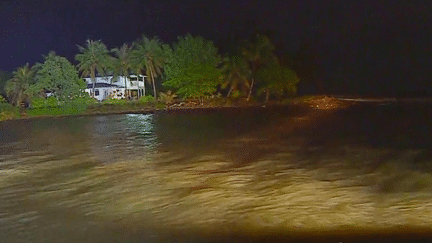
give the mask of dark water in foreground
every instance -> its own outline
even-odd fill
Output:
[[[429,230],[432,225],[428,218],[432,206],[425,204],[432,196],[432,165],[432,113],[430,107],[418,105],[399,107],[390,105],[355,107],[347,110],[314,112],[298,108],[237,109],[199,113],[143,114],[9,121],[0,124],[0,242],[222,242],[229,241],[252,242],[269,242],[291,240],[310,242],[323,241],[334,242],[373,242],[409,240],[428,240],[426,235],[404,233],[410,222]],[[415,213],[424,213],[426,218],[406,216],[400,207],[401,203],[390,204],[391,200],[399,197],[399,193],[412,194],[420,208],[411,210]],[[356,227],[366,228],[369,224],[388,225],[384,220],[394,223],[395,219],[402,222],[391,235],[382,235],[372,231],[364,231],[370,236],[359,236]],[[384,209],[383,213],[378,213],[375,201],[385,198],[394,209]],[[399,168],[407,171],[405,183],[400,185]],[[322,229],[311,234],[302,232],[314,227]],[[324,202],[333,202],[334,206],[324,207]],[[353,185],[352,178],[361,178]],[[365,215],[356,215],[359,211],[364,210]],[[319,205],[312,202],[323,200]],[[329,230],[321,228],[328,225]]]

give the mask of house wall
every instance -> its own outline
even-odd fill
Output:
[[[99,88],[95,88],[95,92],[96,94],[97,92],[96,91],[99,91],[99,95],[95,95],[95,97],[98,101],[102,101],[106,99],[110,96],[114,99],[120,99],[125,98],[125,89],[123,88],[102,87],[101,87]],[[85,93],[86,91],[92,98],[92,89],[85,89]]]
[[[113,88],[104,87],[100,87],[102,88],[95,88],[95,95],[94,97],[99,101],[101,101],[105,99],[111,92],[111,89]],[[85,89],[85,92],[89,93],[92,98],[92,89]],[[100,94],[96,95],[98,92],[96,91],[99,91],[99,93]]]
[[[107,76],[103,77],[96,77],[96,83],[100,83],[113,84],[119,87],[103,87],[95,88],[95,91],[99,89],[99,95],[94,97],[99,101],[102,101],[109,96],[116,99],[120,99],[125,98],[126,89],[124,87],[127,79],[127,90],[138,90],[144,88],[144,81],[142,81],[142,76],[140,77],[141,81],[129,81],[126,77],[122,76],[118,77],[117,81],[112,83],[112,76]],[[83,78],[87,84],[93,84],[91,78]],[[85,92],[92,94],[92,89],[85,89]],[[144,78],[145,80],[145,75]]]
[[[122,76],[118,77],[117,81],[112,83],[111,83],[112,79],[113,76],[108,76],[104,77],[96,77],[96,83],[102,83],[112,84],[116,85],[120,87],[125,87],[125,83],[127,79],[126,77]],[[127,88],[132,90],[137,89],[142,89],[144,86],[144,81],[141,81],[143,77],[138,77],[141,79],[138,81],[128,81],[127,86]],[[92,82],[91,78],[84,78],[86,84],[91,84]],[[137,77],[135,75],[131,75],[133,78],[134,76]],[[146,77],[144,75],[144,79],[145,80]]]

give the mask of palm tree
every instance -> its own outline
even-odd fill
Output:
[[[119,76],[124,76],[125,78],[125,89],[127,92],[127,83],[131,68],[133,63],[132,62],[131,55],[132,47],[127,44],[125,44],[119,49],[120,48],[115,48],[110,51],[114,53],[115,57],[112,59],[114,72],[113,79],[115,79]],[[126,95],[129,96],[129,93]]]
[[[278,96],[285,94],[295,94],[297,90],[296,86],[299,81],[297,74],[291,69],[281,64],[279,60],[274,60],[264,67],[257,72],[257,76],[263,84],[261,88],[258,91],[258,93],[266,93],[265,101],[268,103],[270,94],[274,94]]]
[[[222,88],[230,87],[227,96],[229,98],[233,91],[240,89],[249,89],[250,87],[249,81],[251,77],[251,71],[248,63],[243,57],[239,56],[233,56],[225,59],[222,67],[223,73],[222,80],[223,78],[222,84]]]
[[[79,71],[82,71],[82,76],[90,76],[93,83],[92,93],[93,99],[95,94],[96,71],[100,75],[104,75],[106,71],[110,66],[110,59],[109,52],[104,44],[100,40],[96,41],[91,40],[87,40],[86,48],[78,45],[78,47],[81,53],[76,55],[75,59],[80,62],[78,65]]]
[[[134,49],[132,52],[132,56],[134,64],[138,74],[142,74],[143,70],[150,79],[151,83],[153,87],[154,98],[157,98],[155,78],[162,74],[162,70],[165,62],[165,56],[163,51],[162,44],[157,37],[150,39],[143,35],[142,38],[134,42]]]
[[[243,55],[250,64],[251,67],[252,77],[251,83],[248,96],[246,101],[249,101],[254,85],[256,77],[257,72],[260,67],[268,63],[276,58],[273,52],[275,48],[268,37],[263,35],[257,35],[253,42],[244,44],[243,48],[240,49]]]
[[[30,84],[32,84],[34,80],[35,76],[35,68],[30,68],[28,63],[23,66],[18,68],[17,70],[13,72],[13,77],[7,81],[5,89],[7,95],[9,99],[13,105],[18,106],[24,101],[28,98],[27,92],[29,88]]]

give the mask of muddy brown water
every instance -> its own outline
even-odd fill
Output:
[[[415,240],[428,242],[432,221],[432,166],[431,109],[426,105],[395,106],[391,105],[359,105],[348,109],[320,110],[294,106],[204,111],[191,111],[148,114],[135,114],[8,121],[0,123],[0,242],[267,242],[284,241],[317,242],[395,242]]]

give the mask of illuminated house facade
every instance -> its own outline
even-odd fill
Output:
[[[137,76],[132,74],[129,78],[122,76],[118,77],[117,80],[113,80],[113,76],[96,77],[95,88],[95,93],[94,97],[99,101],[102,101],[108,98],[122,99],[123,98],[139,97],[145,94],[145,86],[144,84],[146,76],[141,75]],[[85,90],[92,98],[93,87],[93,83],[91,78],[84,78],[85,82],[87,86]],[[127,81],[127,87],[125,86]]]

